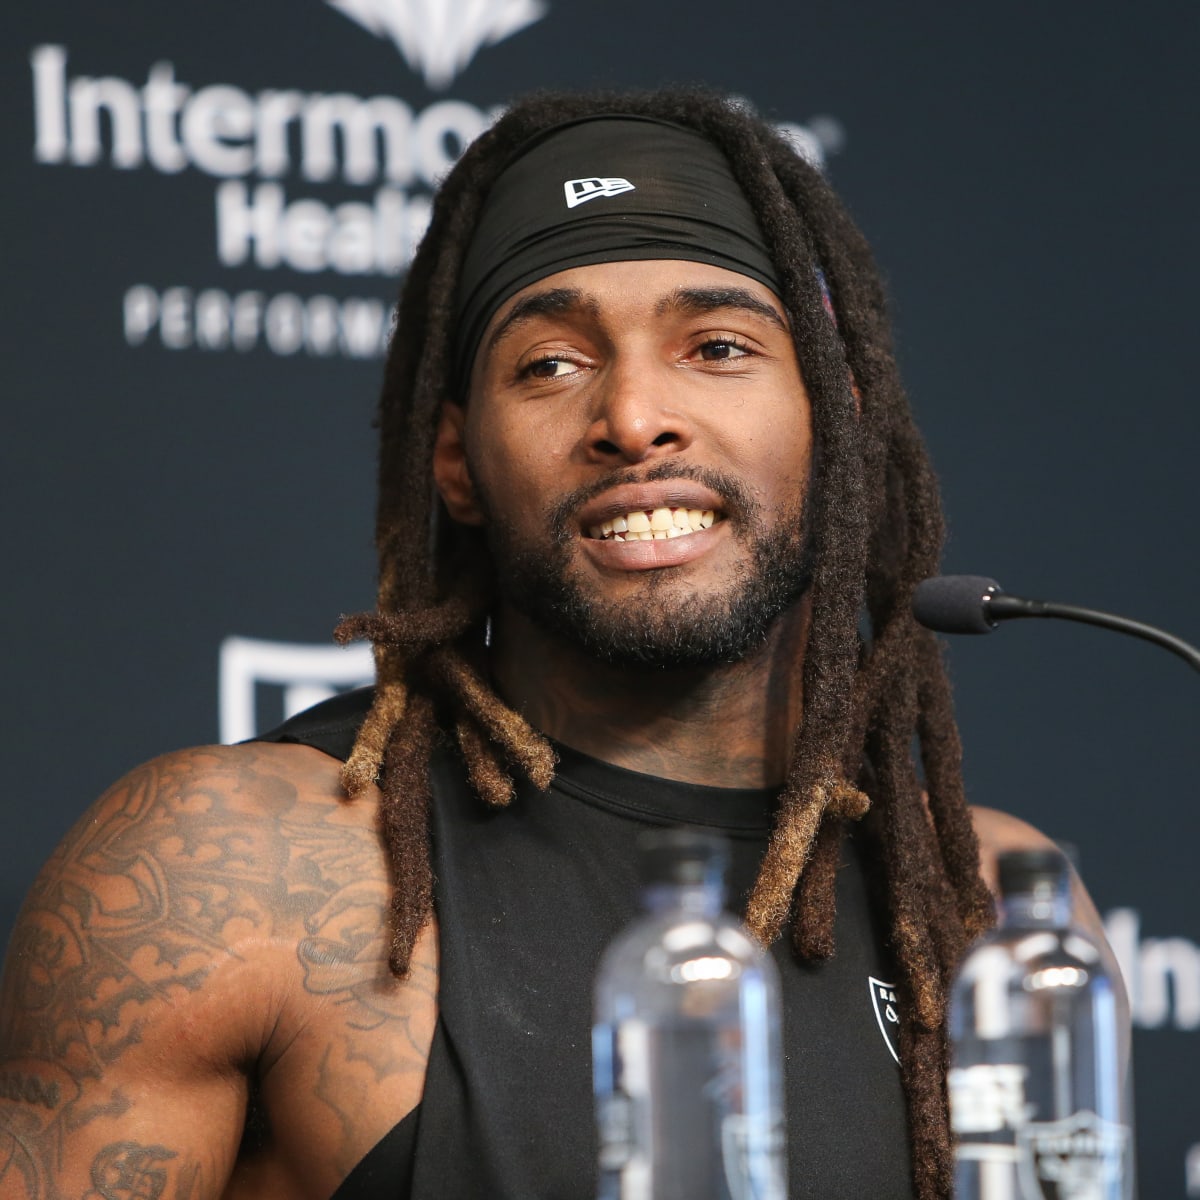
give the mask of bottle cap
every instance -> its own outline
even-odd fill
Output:
[[[998,873],[1001,893],[1005,896],[1029,892],[1048,887],[1056,890],[1068,884],[1070,872],[1070,861],[1059,849],[1051,847],[1040,847],[1002,852],[998,857]]]
[[[728,845],[723,837],[705,830],[686,826],[648,831],[638,838],[639,872],[644,885],[701,886],[722,884],[729,857]]]

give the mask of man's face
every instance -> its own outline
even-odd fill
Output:
[[[810,409],[782,306],[769,290],[747,277],[705,264],[666,260],[609,263],[566,270],[533,284],[505,303],[489,323],[474,364],[466,412],[449,405],[439,437],[434,474],[453,518],[485,527],[503,599],[538,624],[573,641],[604,661],[623,665],[702,666],[738,660],[762,644],[773,621],[802,595],[809,582],[803,504],[811,463]]]

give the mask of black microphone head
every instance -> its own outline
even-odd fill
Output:
[[[996,581],[986,577],[970,575],[946,575],[923,580],[914,591],[912,605],[913,616],[920,624],[936,632],[981,634],[990,632],[996,627],[988,613],[987,597],[1001,593],[1001,588]]]

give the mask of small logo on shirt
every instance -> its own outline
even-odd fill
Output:
[[[564,192],[568,208],[573,208],[598,197],[612,197],[635,189],[635,186],[626,179],[618,177],[606,178],[595,177],[569,180],[564,183]]]
[[[899,1027],[900,1019],[895,985],[881,981],[869,976],[868,981],[875,1016],[886,1045],[894,1060],[899,1064]]]

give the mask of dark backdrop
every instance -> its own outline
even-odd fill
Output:
[[[389,305],[434,177],[498,104],[528,86],[704,81],[747,97],[817,153],[875,247],[891,286],[906,380],[944,483],[951,530],[947,568],[994,574],[1015,591],[1115,609],[1198,638],[1194,480],[1198,417],[1190,352],[1197,266],[1195,130],[1199,8],[1194,3],[973,5],[689,0],[493,0],[473,24],[460,0],[357,0],[358,21],[325,0],[102,4],[5,5],[2,23],[4,458],[4,725],[9,784],[0,876],[0,930],[62,830],[107,783],[143,758],[183,743],[238,737],[364,672],[363,658],[325,649],[336,616],[371,604],[372,414]],[[1080,847],[1084,871],[1123,959],[1135,1005],[1140,1157],[1145,1198],[1200,1196],[1200,1105],[1193,1086],[1200,1021],[1200,917],[1193,872],[1200,825],[1192,769],[1199,683],[1176,658],[1093,630],[1034,624],[952,647],[972,800],[1012,811]],[[393,123],[390,157],[361,128],[381,112]],[[360,124],[347,140],[331,139],[330,113]]]

